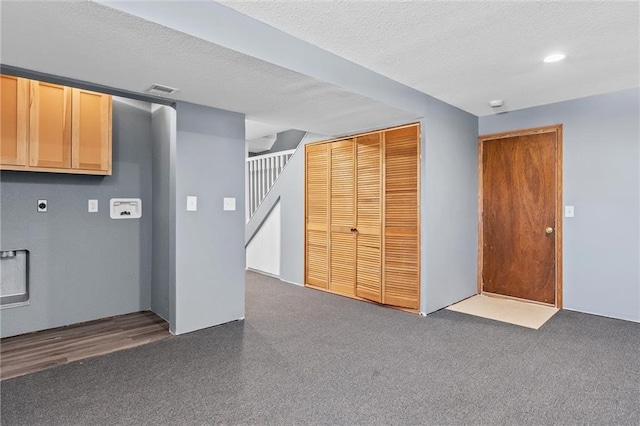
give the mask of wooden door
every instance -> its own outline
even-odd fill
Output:
[[[481,278],[482,291],[556,305],[556,250],[558,189],[558,140],[556,131],[494,138],[481,137],[482,181],[481,221],[482,261]]]
[[[305,283],[312,286],[328,289],[329,275],[328,269],[329,265],[328,229],[329,215],[329,164],[328,145],[322,145],[306,146],[305,168],[306,172],[305,181],[306,190],[305,213],[306,219],[305,236],[306,240],[305,267]]]
[[[382,255],[381,251],[382,195],[382,133],[375,133],[355,138],[356,156],[356,290],[356,296],[380,303],[382,302]]]
[[[29,165],[34,167],[57,168],[70,168],[71,164],[71,88],[63,86],[31,80],[30,85],[31,89],[30,124],[29,153]]]
[[[29,127],[28,115],[29,113],[29,81],[25,79],[5,75],[1,75],[1,85],[0,90],[1,102],[0,106],[1,128],[0,163],[4,165],[19,165],[26,166],[27,162],[28,135]]]
[[[329,163],[330,168],[330,258],[329,289],[336,292],[347,295],[355,295],[356,270],[355,237],[354,154],[354,146],[353,139],[340,141],[329,144],[330,159]]]
[[[80,89],[72,89],[72,169],[111,171],[111,121],[112,109],[111,96],[103,94]]]
[[[420,262],[419,229],[419,125],[386,131],[384,135],[384,162],[385,166],[384,179],[384,262],[383,280],[384,284],[383,303],[413,309],[419,309],[419,293],[420,281],[419,266]]]

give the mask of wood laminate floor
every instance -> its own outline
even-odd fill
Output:
[[[0,344],[0,379],[6,379],[23,375],[87,358],[141,345],[169,337],[168,323],[152,312],[144,311],[47,330],[1,339]]]

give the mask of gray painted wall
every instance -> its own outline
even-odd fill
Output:
[[[244,272],[245,266],[244,233],[244,196],[245,130],[244,115],[187,103],[178,102],[177,109],[176,172],[175,176],[176,194],[176,245],[175,317],[170,325],[173,332],[179,334],[239,319],[244,318]],[[236,197],[236,211],[223,211],[223,197]],[[198,196],[198,211],[186,211],[186,196]]]
[[[30,281],[31,293],[29,305],[2,309],[0,313],[2,337],[20,334],[110,316],[149,309],[151,269],[151,177],[151,116],[149,110],[138,108],[114,98],[113,109],[113,175],[106,177],[25,172],[4,172],[0,173],[1,207],[1,250],[23,248],[30,250]],[[141,198],[143,202],[143,217],[138,220],[113,220],[109,218],[109,200],[113,197]],[[37,199],[48,199],[49,213],[36,213]],[[88,199],[99,199],[99,213],[87,213]]]
[[[640,322],[640,89],[633,89],[479,118],[480,133],[484,134],[563,123],[563,204],[575,206],[575,218],[563,218],[563,280],[564,308]]]
[[[278,152],[287,150],[296,149],[299,144],[304,137],[307,132],[299,130],[292,129],[277,134],[277,138],[274,144],[268,153]]]
[[[478,121],[477,117],[438,100],[431,99],[428,104],[427,116],[422,120],[421,205],[422,216],[421,221],[421,312],[430,313],[475,294],[477,290],[476,276],[477,266],[477,149]]]
[[[153,148],[152,152],[153,164],[152,174],[153,178],[153,187],[152,264],[151,297],[151,309],[170,323],[172,317],[170,313],[171,288],[175,287],[175,232],[175,195],[175,163],[176,141],[176,110],[166,106],[155,106],[152,115]]]
[[[289,150],[296,149],[299,144],[304,137],[307,132],[299,130],[293,129],[277,133],[277,137],[272,147],[268,150],[258,153],[248,153],[251,157]]]

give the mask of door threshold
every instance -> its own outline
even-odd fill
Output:
[[[546,303],[522,298],[494,293],[487,292],[483,292],[479,293],[484,296],[502,299],[513,300],[528,303],[549,307],[558,308],[555,304]]]

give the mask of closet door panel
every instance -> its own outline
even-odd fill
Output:
[[[306,284],[322,288],[328,288],[329,277],[328,236],[329,204],[329,178],[328,171],[329,161],[327,145],[306,146],[306,177],[305,181],[306,191],[306,257],[306,275],[305,280]]]
[[[383,303],[413,309],[419,308],[419,250],[418,159],[419,139],[417,126],[385,131],[385,189],[384,282]]]
[[[352,139],[344,141],[334,142],[329,145],[330,155],[330,264],[330,272],[329,289],[336,292],[347,295],[355,295],[356,264],[355,253],[355,234],[353,230],[355,224],[354,169],[354,145]]]
[[[381,165],[381,132],[356,138],[356,226],[357,230],[356,243],[356,296],[380,303],[382,299],[382,281],[381,224],[382,216]]]

